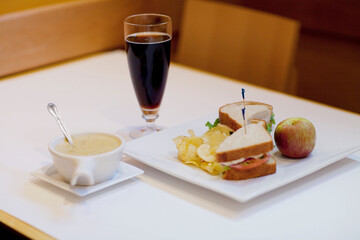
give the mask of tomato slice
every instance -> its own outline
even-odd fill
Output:
[[[249,158],[244,161],[230,166],[231,168],[239,170],[247,170],[253,168],[254,168],[265,163],[269,160],[269,154],[265,154],[267,155],[263,157],[265,158]]]

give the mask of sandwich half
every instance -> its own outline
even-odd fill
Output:
[[[234,103],[226,104],[219,109],[219,119],[220,123],[229,127],[235,131],[244,126],[244,122],[242,114],[242,108],[244,107],[243,102],[236,102]],[[273,107],[270,105],[264,103],[251,101],[245,101],[245,105],[246,109],[245,114],[246,124],[250,124],[252,120],[264,120],[267,124],[271,124],[271,117],[273,113]]]
[[[245,128],[240,128],[222,142],[215,152],[216,160],[227,168],[223,174],[223,178],[229,180],[243,180],[272,174],[276,172],[276,163],[269,153],[273,148],[274,146],[271,135],[265,130],[266,122],[263,120],[252,120],[246,127],[246,134],[245,132]]]

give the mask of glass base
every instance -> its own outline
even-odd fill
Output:
[[[152,127],[146,126],[141,126],[143,127],[138,127],[131,130],[129,134],[132,139],[140,138],[141,137],[154,133],[160,131],[164,129],[164,127],[158,126],[150,126]]]

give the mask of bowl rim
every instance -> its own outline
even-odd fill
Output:
[[[60,141],[64,141],[64,135],[61,135],[54,138],[48,143],[48,150],[49,150],[51,154],[59,156],[65,158],[83,158],[100,157],[113,154],[113,153],[118,152],[123,152],[124,146],[125,148],[126,143],[125,139],[121,136],[113,133],[107,132],[97,131],[93,131],[95,132],[81,132],[73,134],[71,135],[74,136],[80,136],[85,135],[96,134],[107,135],[115,138],[120,141],[120,145],[114,149],[110,151],[104,153],[91,155],[72,155],[63,153],[56,150],[55,147]]]

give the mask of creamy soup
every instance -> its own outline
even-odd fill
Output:
[[[54,148],[59,152],[70,155],[83,156],[95,155],[105,153],[111,151],[120,146],[121,142],[117,139],[108,135],[102,134],[89,134],[85,135],[77,136],[73,137],[73,143],[72,147],[67,141],[62,142]]]

